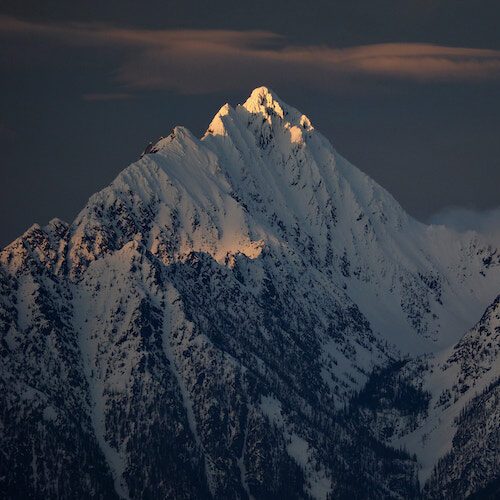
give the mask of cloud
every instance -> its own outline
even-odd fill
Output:
[[[500,207],[482,211],[457,207],[449,207],[444,209],[430,218],[430,223],[444,225],[461,232],[473,230],[481,234],[494,244],[500,246]]]
[[[100,57],[111,57],[115,63],[114,81],[127,90],[173,90],[185,93],[202,93],[237,89],[253,86],[263,80],[276,85],[292,80],[309,88],[330,90],[337,85],[347,87],[375,79],[421,82],[472,82],[500,80],[500,51],[484,49],[451,47],[414,43],[390,43],[342,48],[314,45],[298,45],[278,34],[266,31],[202,30],[155,30],[126,28],[96,23],[36,23],[3,16],[0,20],[0,36],[32,40],[45,39],[65,46],[96,48]]]

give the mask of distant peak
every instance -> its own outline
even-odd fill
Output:
[[[256,100],[260,99],[262,101],[270,100],[274,100],[278,101],[280,100],[276,93],[271,89],[265,86],[261,86],[256,88],[252,91],[250,96],[248,100]]]
[[[216,114],[210,124],[205,135],[209,134],[214,135],[226,135],[225,127],[222,118],[230,113],[232,110],[231,106],[227,103],[225,103]]]
[[[288,127],[296,127],[301,130],[311,131],[314,129],[309,118],[293,107],[284,102],[273,90],[265,86],[261,86],[253,90],[250,96],[243,105],[244,109],[253,114],[262,114],[266,119],[270,120],[273,116],[277,116],[284,122],[288,123]]]
[[[147,146],[141,155],[141,159],[145,155],[157,153],[163,149],[172,142],[176,141],[181,143],[192,142],[197,140],[190,130],[183,126],[175,126],[170,134],[166,137],[161,136],[156,142],[150,142]]]
[[[288,113],[287,109],[288,107],[272,90],[265,86],[261,86],[253,90],[250,96],[243,105],[243,107],[252,113],[258,113],[264,111],[266,115],[271,111],[282,118]]]
[[[262,86],[253,90],[247,100],[241,105],[237,105],[235,109],[228,104],[224,104],[215,115],[203,137],[231,135],[231,123],[239,123],[244,127],[248,127],[252,122],[254,133],[262,136],[262,128],[266,122],[268,127],[279,126],[290,133],[290,141],[302,143],[305,139],[304,132],[310,132],[314,130],[310,120],[298,110],[282,101],[275,92],[268,87]]]

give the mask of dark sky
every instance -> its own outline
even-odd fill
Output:
[[[439,0],[219,1],[49,1],[2,0],[0,7],[0,246],[10,242],[34,222],[43,224],[56,215],[70,222],[92,193],[108,184],[125,166],[137,159],[146,144],[181,123],[200,136],[222,103],[242,103],[255,86],[266,85],[310,117],[315,127],[330,139],[338,151],[388,189],[410,213],[422,220],[448,207],[463,207],[482,210],[500,206],[500,1]]]

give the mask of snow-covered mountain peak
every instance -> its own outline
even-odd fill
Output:
[[[287,105],[281,101],[277,95],[271,90],[264,86],[262,86],[253,90],[250,96],[242,106],[251,113],[258,113],[269,114],[272,112],[284,119],[287,110]]]
[[[234,109],[227,103],[225,103],[216,114],[209,125],[205,136],[209,134],[216,135],[226,135],[226,130],[223,121],[223,117],[229,115]]]
[[[306,134],[312,132],[314,129],[309,118],[296,109],[282,101],[274,92],[266,87],[260,87],[255,89],[244,103],[233,108],[227,103],[217,112],[210,124],[204,137],[217,136],[230,136],[233,141],[238,141],[240,136],[247,130],[254,134],[258,145],[265,148],[274,138],[280,138],[280,148],[283,149],[283,144],[303,144],[306,139]]]
[[[0,253],[0,265],[3,265],[14,273],[23,273],[32,266],[49,269],[56,269],[61,265],[62,255],[65,245],[64,239],[69,226],[66,222],[54,217],[47,225],[43,227],[36,223],[29,228],[19,237],[3,249]]]
[[[263,86],[253,90],[250,96],[241,107],[253,114],[261,114],[267,119],[273,116],[279,117],[289,126],[299,126],[305,130],[310,131],[314,129],[309,118],[293,107],[289,105],[282,100],[271,90]]]
[[[123,170],[111,184],[93,196],[71,225],[55,219],[43,227],[35,225],[0,253],[0,419],[0,471],[0,497],[4,497],[195,498],[344,498],[419,498],[415,459],[388,447],[396,439],[415,453],[428,472],[451,444],[454,418],[471,402],[457,429],[467,440],[473,463],[474,488],[480,488],[497,472],[498,411],[496,407],[500,326],[498,297],[477,325],[478,317],[498,294],[500,253],[473,234],[460,234],[441,226],[426,226],[411,218],[388,192],[342,157],[301,112],[281,101],[273,91],[259,86],[242,105],[221,107],[201,140],[182,126],[148,146],[140,159]],[[468,461],[457,467],[438,478],[437,487],[470,469]],[[468,436],[472,427],[482,432],[472,440]],[[478,401],[473,391],[487,388]],[[424,446],[428,435],[437,445]],[[470,414],[478,424],[469,426]]]
[[[187,144],[192,143],[197,140],[190,130],[185,127],[181,126],[175,126],[172,131],[167,137],[162,137],[155,143],[151,143],[146,149],[143,154],[151,154],[159,152],[170,145],[170,144],[174,143],[183,147]]]

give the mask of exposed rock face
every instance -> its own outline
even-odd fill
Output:
[[[420,496],[419,474],[426,496],[470,494],[491,486],[498,477],[498,297],[475,327],[466,334],[498,292],[500,261],[498,252],[473,233],[459,234],[442,227],[426,226],[410,218],[387,192],[341,157],[307,118],[264,87],[255,90],[243,106],[223,106],[200,141],[181,126],[149,148],[140,160],[124,170],[110,186],[93,196],[71,226],[56,220],[43,228],[35,225],[0,253],[0,491],[5,497],[192,498],[414,498]],[[439,446],[427,446],[425,436],[431,435],[438,421],[444,430]]]

